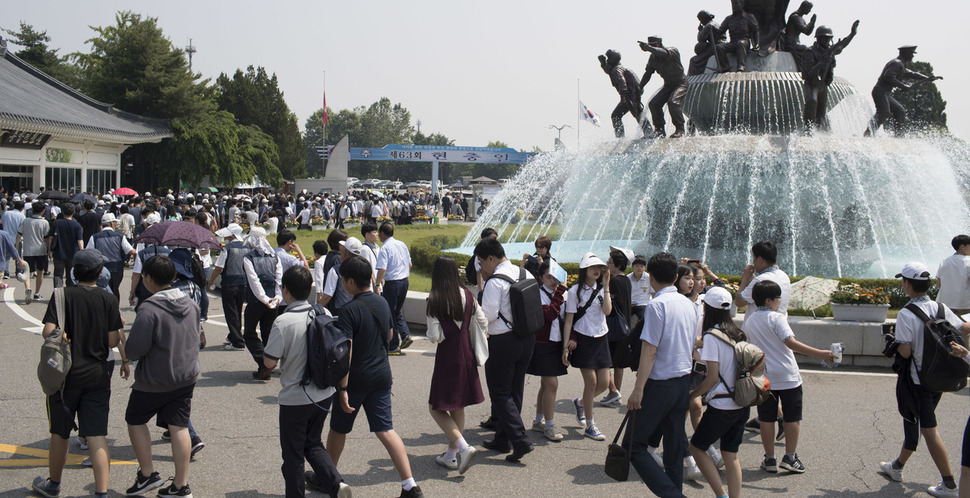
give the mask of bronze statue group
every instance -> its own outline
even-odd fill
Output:
[[[774,21],[767,26],[760,26],[757,16],[745,10],[745,0],[731,0],[732,12],[719,24],[714,21],[715,15],[705,10],[698,12],[697,41],[685,75],[679,49],[664,46],[661,36],[650,36],[647,42],[638,42],[640,49],[650,54],[643,76],[639,78],[620,64],[621,54],[613,49],[598,57],[601,67],[620,96],[620,101],[611,115],[615,136],[622,139],[626,134],[621,119],[628,112],[636,119],[646,138],[665,138],[666,134],[663,108],[665,104],[675,131],[669,138],[681,138],[687,134],[682,103],[688,92],[689,79],[707,73],[748,72],[749,53],[755,51],[757,57],[765,57],[774,51],[790,52],[802,77],[804,93],[804,133],[810,136],[815,129],[828,130],[827,112],[829,87],[834,81],[835,58],[845,49],[857,34],[859,20],[855,21],[848,36],[833,44],[834,32],[829,26],[816,26],[817,17],[814,13],[809,21],[804,20],[813,10],[813,3],[806,0],[784,21],[784,10],[777,12]],[[906,110],[893,96],[893,90],[907,91],[912,87],[943,78],[921,74],[906,68],[916,53],[916,45],[906,45],[898,48],[899,54],[885,65],[872,92],[876,113],[864,135],[872,136],[880,126],[890,124],[894,134],[899,135],[905,130]],[[663,86],[648,102],[652,125],[645,114],[641,99],[644,88],[655,72],[663,79]],[[814,30],[815,42],[810,48],[800,43],[800,35],[810,35]],[[711,57],[715,58],[714,68],[707,67]],[[728,55],[734,56],[734,64],[729,60]],[[785,0],[778,5],[788,6]]]

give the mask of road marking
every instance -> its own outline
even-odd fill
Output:
[[[9,308],[22,319],[36,326],[43,327],[43,323],[26,312],[15,300],[15,295],[16,291],[14,287],[8,287],[4,293],[4,300],[8,308]]]
[[[39,449],[5,444],[0,444],[0,453],[3,453],[28,456],[34,458],[14,459],[0,459],[0,467],[47,467],[49,454],[48,450]],[[82,465],[82,462],[86,455],[79,455],[68,453],[66,465]],[[109,464],[116,465],[137,465],[137,462],[118,460],[111,460]]]
[[[873,377],[897,377],[897,374],[893,373],[867,372],[840,371],[837,369],[822,370],[808,369],[801,369],[801,373],[810,373],[826,375],[856,376]]]

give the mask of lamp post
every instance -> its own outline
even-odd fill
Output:
[[[563,129],[568,128],[572,128],[569,124],[565,124],[561,126],[549,125],[548,128],[551,129],[556,129],[558,133],[558,137],[557,138],[561,140],[561,133]]]

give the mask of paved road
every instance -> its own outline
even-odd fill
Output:
[[[799,455],[809,470],[804,475],[768,474],[758,470],[762,453],[757,435],[747,434],[741,449],[745,495],[872,497],[925,496],[924,490],[940,478],[923,446],[907,467],[904,484],[892,482],[876,472],[879,461],[892,458],[900,449],[902,426],[893,395],[894,378],[881,371],[804,372],[806,406]],[[583,438],[568,399],[580,395],[583,381],[575,371],[561,381],[557,421],[567,434],[563,443],[551,443],[533,432],[536,449],[519,464],[507,464],[501,456],[485,451],[464,477],[436,465],[435,456],[444,451],[446,440],[427,413],[427,398],[434,357],[432,345],[419,339],[406,356],[390,358],[395,380],[393,403],[396,428],[406,443],[415,477],[427,496],[650,496],[641,481],[613,482],[601,471],[607,444]],[[277,377],[265,384],[249,380],[254,364],[247,353],[223,351],[221,345],[225,330],[216,299],[206,330],[210,346],[201,353],[203,372],[197,385],[192,418],[207,446],[191,464],[189,482],[196,497],[232,497],[283,496],[278,438]],[[34,375],[40,341],[38,324],[47,300],[23,307],[22,292],[5,291],[0,309],[0,364],[5,375],[0,383],[0,497],[24,496],[33,477],[46,474],[47,425],[43,397]],[[388,457],[361,417],[340,462],[340,469],[357,497],[386,497],[399,495],[399,479]],[[941,431],[949,449],[951,463],[958,474],[961,439],[968,412],[967,391],[945,395],[938,410]],[[115,376],[108,438],[114,460],[134,461],[123,418],[129,383]],[[63,483],[64,497],[93,494],[91,471],[76,464],[66,468]],[[487,434],[476,426],[487,414],[487,403],[466,409],[468,442],[478,445]],[[169,445],[160,439],[161,430],[153,428],[157,469],[164,478],[174,474]],[[119,463],[111,468],[110,490],[116,494],[131,485],[136,467]],[[600,428],[612,437],[626,408],[596,409],[595,418]],[[531,420],[538,379],[527,378],[525,417]],[[688,482],[683,490],[688,497],[710,497],[710,487]],[[78,463],[83,453],[72,444],[71,451]],[[52,285],[48,279],[42,292],[47,297]],[[128,308],[123,314],[130,324],[134,317]],[[785,451],[780,443],[776,450],[779,456]]]

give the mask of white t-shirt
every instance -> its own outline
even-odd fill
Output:
[[[789,277],[786,273],[776,266],[772,266],[754,276],[750,283],[741,293],[742,298],[749,304],[746,309],[745,318],[747,319],[752,313],[755,307],[752,295],[754,286],[759,282],[765,280],[770,280],[775,282],[781,287],[781,302],[778,311],[786,316],[791,294],[791,285]]]
[[[936,300],[945,304],[950,308],[961,309],[970,309],[970,257],[956,253],[942,260],[937,275],[940,280],[941,286]]]
[[[336,287],[340,282],[341,278],[336,271],[336,267],[331,267],[327,273],[324,286],[322,292],[325,295],[332,297],[334,296],[336,291]]]
[[[718,362],[718,373],[724,382],[719,381],[705,396],[709,406],[722,410],[735,410],[742,409],[730,397],[713,399],[715,395],[724,394],[730,394],[729,389],[733,391],[737,374],[737,362],[733,348],[725,342],[709,334],[703,336],[703,346],[701,350],[701,358],[705,363],[713,361]],[[709,370],[707,375],[715,375],[715,373]]]
[[[922,363],[924,335],[924,325],[921,319],[904,307],[897,315],[895,337],[898,342],[904,344],[910,344],[912,353],[911,376],[915,384],[921,384],[917,373]],[[932,301],[927,295],[910,301],[918,306],[929,318],[935,318],[939,304]],[[945,315],[948,322],[958,329],[963,325],[962,320],[947,307]]]
[[[604,289],[601,288],[582,317],[573,323],[573,329],[583,335],[596,338],[606,335],[608,331],[606,316],[602,310],[602,304],[605,299]],[[566,302],[566,313],[576,313],[580,307],[585,306],[595,289],[584,284],[578,284],[569,289]]]
[[[626,276],[631,280],[632,290],[631,298],[633,306],[645,306],[650,300],[654,293],[653,289],[650,284],[649,276],[647,272],[643,272],[639,281],[632,272]]]
[[[770,382],[772,390],[783,390],[796,388],[802,384],[802,379],[793,351],[784,343],[789,339],[794,338],[794,334],[787,321],[787,315],[759,306],[745,321],[743,327],[744,332],[749,342],[759,347],[765,353],[765,376]]]

